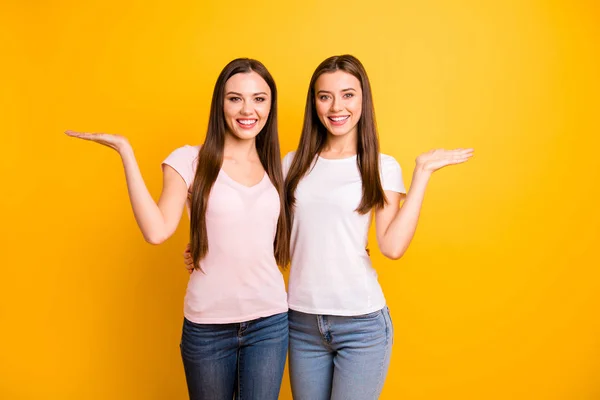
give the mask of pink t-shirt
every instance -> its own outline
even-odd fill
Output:
[[[258,184],[248,187],[236,182],[221,170],[210,192],[206,215],[208,253],[200,263],[202,271],[196,270],[191,274],[187,288],[184,305],[184,316],[192,322],[216,324],[242,322],[288,311],[284,280],[275,260],[273,246],[280,209],[278,193],[266,173]],[[173,151],[163,163],[172,167],[181,175],[189,190],[195,177],[199,147],[186,145]]]

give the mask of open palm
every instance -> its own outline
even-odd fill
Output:
[[[69,136],[74,137],[85,140],[92,141],[111,148],[120,152],[124,146],[128,145],[128,141],[125,137],[118,135],[102,133],[87,133],[68,130],[64,132]]]
[[[417,167],[421,168],[425,171],[433,172],[446,166],[463,163],[470,159],[473,155],[473,149],[456,149],[452,150],[440,149],[435,149],[418,156],[416,160]]]

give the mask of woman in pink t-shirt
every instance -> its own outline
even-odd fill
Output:
[[[289,229],[284,197],[277,124],[277,92],[274,80],[262,63],[251,59],[236,59],[228,64],[219,75],[214,89],[206,138],[203,146],[184,146],[173,151],[163,162],[163,188],[158,204],[154,201],[145,184],[128,140],[118,135],[65,132],[70,136],[93,141],[112,148],[119,152],[124,166],[130,200],[136,220],[146,240],[153,244],[161,244],[174,233],[186,205],[190,218],[190,249],[194,265],[185,295],[183,332],[180,346],[190,399],[277,399],[285,363],[288,341],[287,300],[283,278],[278,266],[289,263]]]

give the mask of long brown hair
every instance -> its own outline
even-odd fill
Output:
[[[286,266],[289,262],[289,227],[285,201],[278,134],[277,111],[277,89],[273,78],[264,65],[256,60],[245,58],[240,58],[232,61],[224,67],[217,80],[213,92],[206,138],[199,151],[197,167],[191,193],[190,240],[191,253],[195,267],[200,269],[199,262],[205,257],[209,250],[205,215],[207,209],[208,199],[213,185],[216,180],[222,165],[223,159],[225,136],[228,129],[224,118],[225,83],[233,76],[239,73],[246,73],[255,72],[265,80],[271,91],[271,109],[265,125],[255,139],[255,145],[262,165],[279,195],[280,199],[280,211],[274,243],[274,252],[277,263],[281,266]]]
[[[303,127],[299,144],[286,179],[286,196],[291,218],[291,214],[295,203],[295,191],[299,182],[313,164],[316,156],[321,152],[326,142],[327,132],[325,127],[320,121],[316,112],[315,97],[315,83],[320,76],[325,73],[330,73],[340,70],[350,74],[357,78],[361,84],[362,94],[362,113],[357,125],[357,163],[362,179],[362,199],[356,211],[363,215],[375,208],[381,208],[385,205],[386,201],[379,174],[379,146],[371,88],[367,74],[361,62],[352,55],[342,55],[328,58],[317,67],[311,78],[306,102]]]

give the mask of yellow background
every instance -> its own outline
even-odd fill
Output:
[[[190,1],[14,1],[0,4],[0,128],[2,132],[0,218],[0,399],[185,399],[186,389],[178,348],[182,321],[182,302],[187,278],[180,255],[187,240],[187,219],[183,220],[177,234],[161,247],[145,244],[132,216],[118,154],[104,147],[64,137],[64,129],[121,133],[131,140],[150,191],[158,196],[161,184],[160,162],[177,146],[201,143],[206,127],[210,97],[219,70],[234,57],[249,56],[263,61],[275,77],[280,91],[280,128],[283,152],[291,151],[298,141],[308,80],[318,63],[332,54],[351,53],[363,60],[373,84],[382,151],[399,159],[408,183],[416,155],[433,147],[475,147],[477,154],[468,164],[437,171],[430,184],[416,237],[406,257],[393,263],[375,251],[373,256],[395,323],[395,340],[391,366],[382,398],[414,400],[531,399],[600,400],[600,214],[598,207],[600,164],[600,4],[595,1],[407,1]],[[290,399],[289,380],[284,378],[281,399]]]

